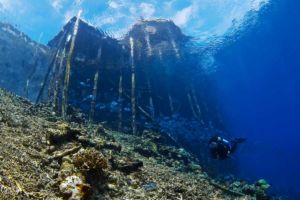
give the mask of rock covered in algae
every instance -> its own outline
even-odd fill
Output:
[[[260,187],[262,190],[267,190],[270,186],[270,185],[266,180],[262,179],[261,179],[256,182],[256,186]]]
[[[139,160],[133,160],[133,159],[128,157],[123,159],[120,159],[116,160],[113,156],[110,160],[111,164],[113,169],[118,170],[120,171],[128,174],[134,172],[138,171],[142,166],[143,168],[143,162]]]
[[[63,193],[68,199],[73,200],[80,200],[87,199],[89,195],[91,187],[87,184],[84,184],[84,183],[81,177],[74,175],[70,176],[69,176],[60,184],[59,188],[62,194]]]
[[[72,128],[71,128],[69,124],[64,122],[58,122],[60,123],[55,123],[57,124],[55,128],[48,128],[47,131],[47,138],[50,144],[57,144],[63,142],[74,140],[76,137],[76,136],[80,134],[80,130]]]

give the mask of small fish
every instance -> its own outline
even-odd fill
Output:
[[[84,102],[93,98],[93,95],[89,95],[83,99],[82,102]]]
[[[84,87],[91,87],[91,85],[84,82],[80,82],[79,84]]]
[[[114,101],[113,100],[110,104],[110,111],[112,112],[116,112],[118,109],[118,104],[119,106],[118,102]]]
[[[125,107],[123,110],[126,112],[130,112],[132,110],[128,107]]]
[[[120,103],[125,101],[125,99],[123,98],[119,98],[118,101]]]
[[[106,105],[102,103],[98,103],[96,106],[96,108],[102,110],[106,108],[107,106]]]

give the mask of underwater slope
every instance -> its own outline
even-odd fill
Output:
[[[259,199],[266,199],[261,185],[249,185],[239,182],[223,185],[212,180],[203,172],[192,156],[185,151],[166,144],[160,135],[145,131],[143,138],[106,130],[100,125],[94,125],[83,123],[68,122],[54,116],[50,108],[44,105],[34,105],[26,100],[1,90],[0,91],[0,133],[1,137],[0,144],[0,199],[113,199],[188,199],[192,200],[199,199],[251,199],[255,196]],[[74,111],[73,116],[79,122],[82,116]]]
[[[91,121],[104,122],[113,129],[129,133],[141,134],[144,129],[159,129],[192,152],[202,161],[203,167],[212,166],[208,160],[206,146],[208,138],[218,130],[223,130],[223,124],[217,109],[216,102],[211,96],[210,82],[201,68],[199,61],[200,54],[190,51],[190,37],[186,36],[172,21],[163,19],[155,20],[140,20],[131,28],[126,36],[120,41],[113,38],[82,20],[73,17],[63,28],[48,44],[48,47],[35,43],[26,36],[8,24],[2,24],[1,34],[2,40],[2,58],[0,62],[1,78],[1,87],[21,96],[27,97],[34,102],[51,102],[53,109],[57,115],[61,115],[67,118],[69,105],[82,110]]]
[[[1,56],[0,65],[0,87],[5,88],[17,94],[22,96],[27,97],[32,100],[36,100],[40,86],[43,81],[46,71],[48,65],[49,65],[51,53],[48,47],[37,43],[33,41],[27,36],[23,33],[19,31],[10,24],[5,24],[0,22],[0,58]]]

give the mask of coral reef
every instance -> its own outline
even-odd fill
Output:
[[[40,104],[34,105],[23,99],[15,96],[0,89],[0,194],[0,200],[17,199],[55,199],[59,200],[68,199],[80,200],[89,199],[119,200],[124,199],[185,199],[189,200],[208,199],[268,199],[266,193],[267,183],[261,180],[254,184],[248,184],[244,182],[233,182],[228,184],[211,179],[202,169],[195,158],[183,149],[168,143],[157,133],[147,132],[141,137],[108,130],[100,124],[80,123],[65,121],[55,116],[49,106]]]

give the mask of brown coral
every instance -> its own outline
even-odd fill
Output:
[[[75,166],[76,167],[80,170],[87,171],[94,170],[98,170],[102,171],[102,170],[107,168],[108,166],[107,161],[103,155],[103,154],[98,151],[94,148],[90,148],[86,149],[83,149],[81,150],[73,156],[73,162]]]

